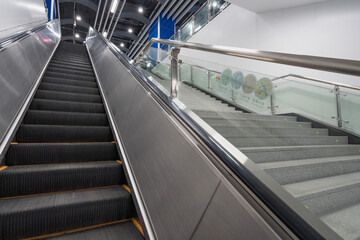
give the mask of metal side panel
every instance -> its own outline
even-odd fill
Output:
[[[249,204],[242,204],[225,195],[225,200],[229,199],[229,205],[221,205],[217,204],[222,198],[222,189],[224,179],[182,128],[178,124],[158,103],[128,71],[125,67],[98,37],[88,37],[87,44],[97,78],[103,90],[104,96],[115,124],[115,131],[121,136],[122,144],[128,160],[127,168],[133,173],[135,179],[132,185],[136,185],[140,191],[141,199],[144,205],[156,239],[190,239],[194,236],[203,236],[201,232],[197,235],[197,230],[203,230],[210,228],[220,233],[224,231],[222,224],[218,225],[213,222],[206,224],[207,216],[212,216],[211,210],[215,209],[223,213],[222,218],[234,220],[241,219],[249,222],[244,227],[235,223],[230,228],[236,226],[247,232],[248,239],[267,239],[276,237],[269,227]],[[225,239],[239,239],[239,231],[231,230]],[[272,233],[272,237],[266,236]],[[215,206],[209,208],[210,204]]]
[[[23,104],[29,96],[29,94],[39,79],[45,66],[54,50],[60,40],[60,29],[58,20],[48,24],[47,27],[39,31],[32,33],[28,36],[16,42],[1,50],[0,51],[0,143],[3,143],[5,136],[21,108]]]

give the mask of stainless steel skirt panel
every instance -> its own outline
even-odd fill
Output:
[[[11,44],[0,51],[0,143],[2,142],[18,112],[41,73],[44,67],[60,39],[60,26],[58,21],[53,21],[55,22],[48,23],[47,27],[39,31],[31,33],[26,37],[18,41]]]

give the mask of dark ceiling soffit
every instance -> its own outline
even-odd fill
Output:
[[[124,18],[129,18],[137,20],[142,23],[146,25],[150,24],[150,20],[144,16],[143,15],[127,11],[128,12],[122,12],[121,17]],[[78,4],[80,4],[87,7],[92,10],[96,13],[97,11],[97,5],[91,2],[92,1],[82,0],[59,0],[59,3],[71,2],[75,2]]]
[[[121,36],[129,38],[133,40],[137,40],[138,38],[137,36],[126,31],[119,30],[115,30],[113,34],[113,36]]]

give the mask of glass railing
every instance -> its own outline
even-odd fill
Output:
[[[283,201],[307,221],[310,226],[316,226],[315,230],[327,234],[326,238],[338,237],[338,235],[345,239],[358,239],[360,235],[360,221],[357,217],[360,213],[360,120],[360,88],[292,74],[284,76],[272,76],[263,72],[255,72],[240,68],[183,56],[170,55],[164,49],[162,61],[153,60],[148,54],[157,49],[151,49],[138,60],[141,69],[150,79],[163,87],[165,93],[170,99],[176,97],[185,107],[195,113],[193,120],[204,129],[212,129],[209,133],[222,146],[232,146],[225,148],[235,155],[237,150],[252,160],[238,160],[242,165],[253,164],[257,167],[251,167],[253,173]],[[175,95],[171,91],[171,61],[174,57],[178,59],[177,88]]]

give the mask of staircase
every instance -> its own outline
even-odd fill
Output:
[[[348,144],[348,136],[330,136],[327,128],[312,128],[311,122],[298,122],[295,116],[273,116],[244,113],[219,101],[200,91],[185,84],[181,84],[180,88],[179,99],[219,133],[246,155],[304,205],[315,215],[319,217],[344,239],[360,239],[360,145]],[[161,79],[156,79],[161,83]]]
[[[41,239],[45,238],[60,239],[143,239],[131,195],[131,191],[127,184],[125,174],[107,118],[90,61],[84,46],[61,42],[47,70],[27,112],[5,157],[5,166],[0,166],[0,239],[18,239],[22,238]]]

